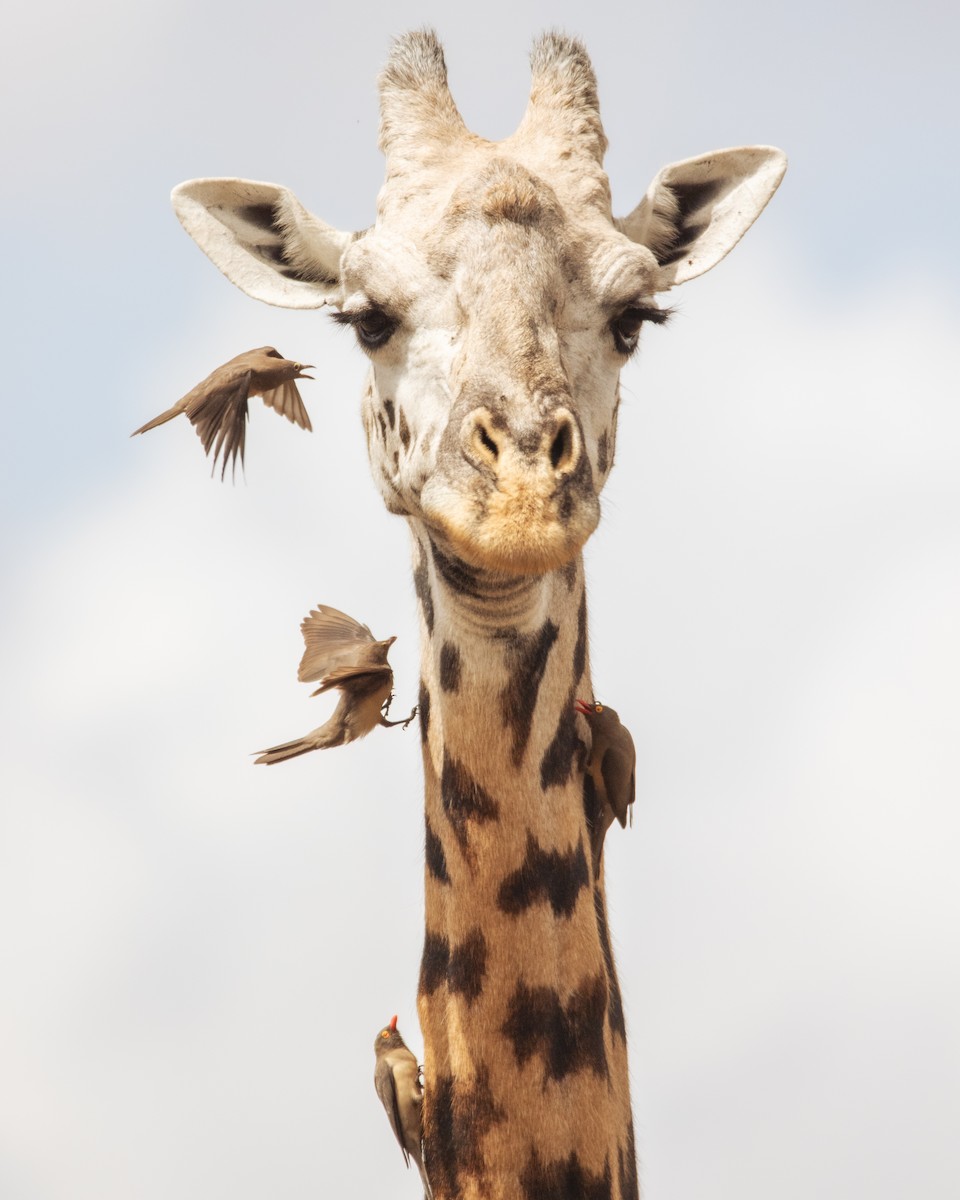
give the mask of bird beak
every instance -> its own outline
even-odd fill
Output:
[[[301,366],[296,377],[314,380],[315,377],[307,375],[304,372],[311,369],[315,369],[314,364],[305,364]]]
[[[577,698],[574,705],[576,711],[584,715],[590,715],[592,712],[592,708],[584,700]]]
[[[396,1031],[398,1016],[395,1013],[392,1017],[387,1027],[392,1031]]]

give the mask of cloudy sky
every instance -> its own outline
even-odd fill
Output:
[[[960,593],[957,223],[944,210],[957,194],[956,6],[813,1],[790,11],[754,0],[629,6],[492,0],[474,14],[440,3],[53,2],[6,18],[0,60],[3,113],[4,322],[2,729],[0,880],[0,1195],[6,1200],[252,1200],[264,1196],[417,1196],[371,1089],[373,1033],[395,1010],[416,1049],[415,987],[422,934],[420,768],[415,729],[264,771],[249,753],[317,725],[325,712],[295,681],[301,616],[322,600],[395,635],[398,707],[414,698],[418,649],[405,527],[384,511],[368,478],[357,407],[364,365],[349,336],[320,315],[267,309],[232,289],[181,231],[167,199],[177,181],[217,173],[285,182],[321,217],[345,230],[369,225],[380,180],[375,78],[392,34],[427,23],[440,30],[460,110],[478,134],[505,137],[524,110],[530,39],[552,24],[584,36],[598,73],[616,209],[628,212],[662,164],[728,144],[780,144],[792,162],[782,189],[732,257],[676,296],[680,314],[626,371],[618,466],[604,496],[604,522],[587,549],[594,683],[631,725],[640,753],[636,823],[608,843],[610,905],[626,1007],[645,1200],[955,1197],[960,1095],[958,928]],[[176,424],[135,442],[127,436],[227,357],[265,342],[320,367],[304,391],[316,432],[308,438],[257,406],[249,430],[246,478],[229,487],[209,478],[196,437]]]

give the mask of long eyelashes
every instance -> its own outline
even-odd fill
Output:
[[[334,312],[331,317],[337,324],[352,326],[361,346],[368,351],[374,351],[384,346],[390,339],[400,323],[378,306],[372,304],[362,309],[345,312]],[[641,328],[644,323],[665,324],[672,314],[673,309],[660,309],[649,305],[635,304],[626,307],[611,320],[609,326],[617,352],[628,357],[637,349]]]
[[[657,324],[665,324],[672,314],[673,309],[663,309],[642,305],[630,305],[611,320],[610,327],[616,351],[628,357],[634,353],[638,346],[641,327],[646,322]]]
[[[375,350],[386,344],[397,328],[398,322],[377,306],[371,305],[358,311],[343,312],[339,311],[331,314],[332,318],[337,324],[352,326],[361,346],[368,350]]]

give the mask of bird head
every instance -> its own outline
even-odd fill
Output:
[[[394,1015],[388,1024],[380,1030],[375,1039],[375,1051],[378,1055],[386,1051],[405,1047],[405,1043],[397,1028],[397,1015]]]
[[[574,703],[575,710],[585,716],[592,727],[603,726],[612,727],[620,723],[618,715],[615,710],[599,702],[594,701],[588,702],[579,698]]]
[[[301,378],[314,379],[314,377],[304,374],[305,370],[313,369],[313,364],[303,364],[297,361],[285,359],[274,347],[264,347],[258,352],[271,361],[270,369],[279,372],[288,380]]]
[[[396,640],[396,635],[392,637],[375,642],[375,649],[374,660],[384,664],[388,664],[388,655],[390,648]]]

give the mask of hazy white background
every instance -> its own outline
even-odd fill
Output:
[[[792,158],[783,189],[731,259],[675,295],[681,312],[626,371],[618,466],[604,496],[604,524],[587,549],[595,684],[631,725],[640,753],[635,827],[608,842],[610,905],[626,1002],[641,1168],[647,1200],[956,1197],[960,1091],[958,924],[960,649],[957,138],[956,5],[864,3],[483,3],[475,13],[438,3],[91,3],[21,5],[2,36],[3,389],[2,835],[0,839],[0,1196],[5,1200],[249,1200],[262,1197],[417,1197],[371,1088],[373,1034],[394,1010],[416,1048],[415,989],[422,932],[420,770],[415,728],[266,771],[249,753],[319,724],[327,709],[295,681],[301,617],[319,600],[347,609],[396,643],[398,709],[415,698],[417,648],[405,526],[385,513],[368,478],[357,407],[364,365],[349,336],[320,315],[270,310],[233,290],[181,231],[166,200],[172,184],[195,175],[234,174],[288,183],[317,214],[345,229],[369,224],[380,179],[374,82],[391,34],[428,22],[439,28],[463,116],[481,135],[506,136],[524,111],[532,35],[556,23],[585,37],[599,77],[616,211],[629,211],[661,164],[724,145],[774,142]],[[267,342],[320,368],[303,390],[317,431],[308,438],[255,405],[244,482],[215,482],[185,421],[131,442],[127,434],[236,352]]]

